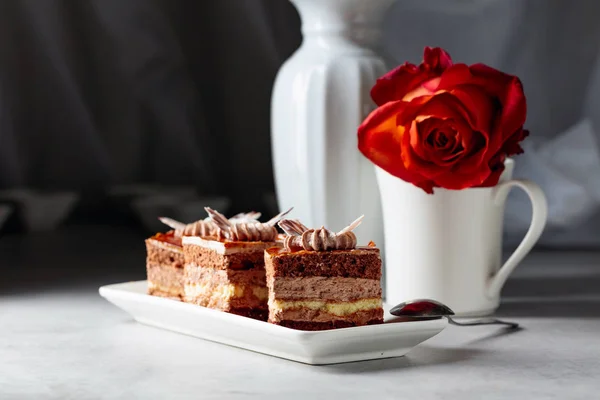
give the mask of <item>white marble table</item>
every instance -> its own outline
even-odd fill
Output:
[[[500,314],[523,324],[524,330],[505,335],[496,327],[461,328],[452,326],[401,358],[327,366],[309,366],[221,345],[137,324],[127,315],[98,296],[97,286],[120,279],[111,268],[112,277],[95,271],[88,280],[61,287],[18,286],[0,296],[0,399],[220,399],[243,398],[270,399],[401,399],[588,399],[600,398],[600,253],[538,253],[532,255],[509,282]],[[10,245],[0,245],[0,252],[5,252]],[[131,258],[144,253],[139,247]],[[30,260],[20,266],[26,269]],[[13,263],[21,258],[8,258]]]

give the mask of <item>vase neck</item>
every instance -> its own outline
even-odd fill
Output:
[[[314,39],[320,42],[331,40],[345,40],[359,45],[368,47],[377,46],[381,37],[381,23],[386,10],[396,0],[290,0],[296,7],[302,20],[302,31],[304,38],[310,41]]]

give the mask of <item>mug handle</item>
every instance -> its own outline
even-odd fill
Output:
[[[540,237],[546,224],[548,210],[546,198],[541,188],[533,182],[526,180],[519,180],[517,179],[499,183],[494,189],[493,196],[495,204],[505,200],[508,193],[513,187],[517,187],[523,190],[528,195],[532,205],[532,219],[528,230],[520,244],[503,265],[491,278],[488,284],[487,291],[487,295],[492,298],[499,296],[501,290],[508,277],[516,267],[531,250]]]

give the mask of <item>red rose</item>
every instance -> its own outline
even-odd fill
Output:
[[[459,189],[496,185],[504,168],[504,162],[507,156],[522,153],[520,143],[529,133],[522,128],[526,117],[526,102],[521,83],[517,77],[509,75],[482,64],[453,64],[449,54],[439,48],[432,49],[427,47],[424,52],[424,61],[418,66],[406,63],[378,79],[370,94],[378,107],[366,118],[358,129],[359,149],[371,161],[389,173],[432,193],[434,187]]]

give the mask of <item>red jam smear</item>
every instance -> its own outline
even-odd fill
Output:
[[[174,231],[170,231],[166,233],[158,233],[153,236],[152,239],[163,242],[171,244],[175,246],[181,247],[182,246],[182,242],[181,237],[178,237],[174,235]]]

